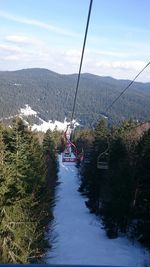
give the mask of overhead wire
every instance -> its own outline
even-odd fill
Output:
[[[73,104],[73,107],[71,117],[71,122],[73,121],[75,110],[77,98],[77,95],[79,87],[81,72],[83,60],[85,48],[86,42],[88,31],[90,19],[91,13],[92,8],[93,0],[90,0],[88,15],[87,20],[85,32],[83,44],[81,56],[80,62],[78,75],[77,80],[76,88],[75,93]],[[140,75],[150,64],[150,62],[148,62],[142,69],[134,78],[123,90],[112,102],[112,103],[107,106],[104,112],[105,114],[109,109],[113,108],[112,107],[119,99],[129,88],[135,81]]]
[[[123,90],[112,102],[106,109],[105,112],[107,112],[118,100],[127,90],[128,88],[129,90],[129,88],[140,75],[150,64],[150,62],[148,62],[142,69],[134,78]]]
[[[73,104],[73,108],[71,118],[71,122],[73,121],[75,110],[76,103],[78,90],[79,87],[80,77],[82,67],[83,59],[85,48],[87,36],[89,25],[89,24],[91,13],[92,8],[93,0],[90,0],[88,15],[87,20],[85,32],[83,44],[81,56],[80,62],[78,75],[76,87],[74,99]]]
[[[115,99],[116,100],[112,101],[112,103],[106,108],[105,112],[107,112],[118,100],[126,91],[134,82],[139,76],[150,64],[150,62],[148,62],[142,69],[134,78],[124,89]],[[98,160],[100,159],[101,155],[105,154],[108,150],[109,152],[109,137],[107,137],[108,139],[108,148],[105,150],[107,151],[105,151],[98,156]],[[142,124],[135,125],[131,128],[136,128],[143,125],[144,124],[146,123],[140,123]]]

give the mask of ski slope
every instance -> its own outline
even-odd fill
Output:
[[[47,263],[52,264],[65,264],[98,265],[125,266],[147,267],[150,266],[150,254],[138,244],[133,244],[123,236],[116,239],[108,239],[106,236],[105,231],[101,228],[102,226],[94,214],[90,214],[84,203],[85,199],[80,194],[77,190],[79,185],[79,179],[77,175],[77,169],[73,163],[63,164],[60,155],[59,160],[60,165],[59,176],[59,181],[60,183],[57,188],[56,199],[56,205],[54,209],[53,236],[53,249],[47,254]]]

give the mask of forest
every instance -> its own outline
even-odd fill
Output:
[[[11,127],[7,127],[0,123],[0,263],[28,263],[41,262],[47,248],[51,246],[48,239],[44,235],[48,229],[53,216],[52,210],[54,189],[57,179],[57,145],[58,133],[49,131],[45,135],[31,132],[21,119],[19,117],[13,121]]]
[[[94,129],[76,129],[72,137],[78,149],[78,160],[76,166],[78,169],[80,184],[78,190],[82,195],[86,197],[85,204],[91,213],[96,214],[97,218],[101,221],[108,237],[112,239],[121,236],[126,236],[132,240],[137,240],[142,243],[145,247],[150,248],[150,182],[149,178],[150,170],[150,129],[145,130],[132,120],[128,121],[123,121],[120,125],[109,127],[107,121],[103,119],[97,125]],[[59,167],[57,161],[58,154],[63,150],[65,144],[61,132],[48,130],[45,134],[31,131],[20,118],[15,118],[10,128],[0,123],[0,231],[0,261],[3,263],[42,263],[47,250],[51,250],[52,245],[49,238],[46,233],[52,233],[50,226],[53,219],[53,208],[55,204],[55,190],[57,183],[57,174]],[[108,169],[97,169],[98,156],[102,154],[105,155],[105,160],[108,164]]]
[[[19,113],[20,108],[24,108],[25,104],[28,104],[33,109],[38,112],[39,117],[47,121],[50,120],[55,120],[64,121],[65,117],[70,120],[77,78],[77,74],[68,75],[64,75],[50,71],[51,70],[36,68],[38,69],[27,69],[15,71],[0,71],[0,119],[3,120],[7,117],[13,116]],[[149,105],[150,107],[150,87],[148,83],[135,82],[130,89],[117,102],[115,106],[106,113],[106,108],[131,81],[125,80],[117,80],[110,77],[103,77],[87,73],[82,73],[79,86],[79,92],[77,98],[77,104],[75,112],[75,119],[82,125],[88,127],[95,127],[98,122],[103,115],[108,117],[111,125],[120,121],[131,118],[135,120],[144,121],[149,120],[150,114]],[[35,117],[33,123],[37,123],[36,118]]]
[[[150,249],[150,163],[150,129],[148,130],[139,131],[139,126],[132,121],[123,121],[120,125],[109,128],[106,120],[101,120],[97,125],[94,130],[85,129],[75,133],[74,139],[81,154],[84,150],[84,158],[81,163],[79,159],[79,171],[80,183],[79,192],[88,199],[85,202],[91,213],[95,213],[102,222],[107,234],[108,238],[115,238],[121,235],[127,236],[133,240],[137,240]],[[98,156],[104,154],[103,161],[108,163],[108,169],[98,169]]]

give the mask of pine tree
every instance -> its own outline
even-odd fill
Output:
[[[150,130],[146,132],[139,142],[139,144],[137,148],[138,160],[136,166],[136,180],[134,193],[133,204],[133,219],[136,219],[137,223],[138,224],[134,225],[135,230],[135,234],[138,239],[149,247],[150,247],[150,236],[149,232],[150,226]]]
[[[101,120],[98,124],[94,130],[94,138],[92,146],[92,149],[87,153],[90,154],[90,160],[89,164],[85,164],[84,166],[84,170],[82,173],[82,180],[79,191],[80,191],[87,195],[88,199],[88,201],[86,201],[86,205],[87,205],[91,212],[95,212],[98,216],[101,212],[101,203],[103,195],[103,187],[105,186],[105,182],[106,176],[103,172],[98,170],[97,168],[97,164],[98,156],[102,153],[108,149],[108,129],[106,120]],[[85,155],[86,157],[86,152]],[[84,160],[83,163],[84,165]],[[105,175],[105,180],[104,178]]]
[[[37,262],[41,257],[47,245],[44,239],[45,229],[51,217],[51,214],[49,210],[50,202],[49,190],[47,188],[45,178],[46,174],[44,166],[44,160],[42,148],[39,144],[37,139],[34,134],[30,132],[21,120],[18,119],[13,122],[12,128],[1,134],[4,139],[0,138],[0,144],[5,153],[1,154],[1,191],[1,210],[0,215],[1,221],[0,225],[1,247],[1,262],[16,262],[21,263],[32,262]],[[6,153],[7,157],[3,158]]]
[[[122,139],[119,137],[111,143],[110,150],[110,169],[109,176],[110,176],[108,189],[109,195],[108,201],[104,203],[103,215],[104,217],[104,223],[109,237],[113,237],[117,236],[119,232],[125,233],[127,231],[131,210],[132,195],[133,183],[133,178],[130,171],[130,165],[128,156],[128,152],[124,143]]]
[[[94,133],[95,138],[94,143],[95,152],[101,153],[105,151],[107,149],[108,145],[108,132],[109,134],[108,130],[107,121],[104,119],[100,120],[100,121],[95,128]]]

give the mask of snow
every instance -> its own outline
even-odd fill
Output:
[[[101,115],[103,118],[108,119],[108,117],[104,115]]]
[[[10,117],[1,118],[0,121],[5,120],[13,119],[15,117],[13,116],[8,116]]]
[[[66,130],[67,126],[69,122],[68,122],[65,117],[64,122],[62,122],[55,120],[54,122],[51,120],[48,121],[48,122],[44,120],[38,116],[38,112],[37,112],[31,108],[27,103],[25,106],[25,108],[20,108],[19,113],[19,114],[12,116],[4,118],[7,119],[11,119],[18,116],[27,124],[25,125],[29,125],[29,123],[25,120],[23,116],[32,116],[32,115],[39,119],[39,122],[40,120],[41,124],[33,124],[33,126],[31,128],[32,131],[40,131],[45,132],[49,129],[53,131],[55,129],[59,130],[57,131],[62,131]],[[78,126],[80,124],[75,120],[72,121],[72,122],[74,125],[74,127]],[[1,118],[0,121],[4,119],[2,118]]]
[[[21,115],[29,116],[33,115],[36,116],[37,114],[37,112],[32,109],[27,103],[25,106],[25,108],[22,108],[20,109]]]
[[[57,188],[56,199],[56,205],[54,208],[54,212],[53,233],[50,242],[53,242],[53,247],[51,251],[47,253],[46,261],[50,264],[63,264],[100,265],[123,266],[135,266],[137,267],[150,266],[150,254],[137,243],[132,244],[126,237],[120,237],[116,239],[108,239],[100,223],[94,214],[90,214],[84,203],[85,199],[77,192],[79,180],[76,166],[72,163],[63,163],[60,155],[59,160],[60,167],[59,174],[59,181],[60,183]],[[50,231],[50,237],[51,235],[51,229]]]
[[[23,84],[17,83],[12,84],[16,86],[21,86]]]
[[[32,130],[35,130],[45,132],[49,129],[53,131],[56,127],[58,131],[59,130],[63,130],[67,127],[67,123],[66,121],[62,122],[58,121],[57,120],[53,122],[52,120],[47,121],[49,122],[43,121],[42,124],[39,125],[35,124],[32,126]]]
[[[65,118],[64,122],[62,122],[55,120],[54,122],[51,120],[47,121],[49,122],[43,121],[42,124],[39,125],[35,124],[32,126],[32,130],[35,130],[45,132],[49,129],[53,131],[55,129],[59,130],[57,131],[62,131],[66,130],[68,123],[66,120]],[[78,125],[80,125],[75,121],[73,121],[75,128]]]

